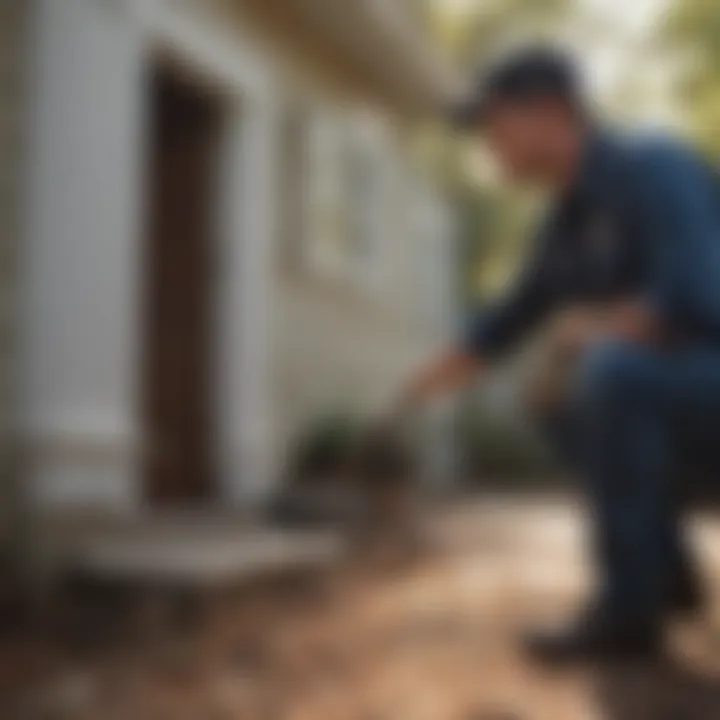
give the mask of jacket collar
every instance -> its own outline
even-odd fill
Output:
[[[620,160],[620,142],[619,138],[607,130],[599,128],[593,128],[588,135],[576,178],[569,191],[569,196],[581,200],[596,199],[602,197],[612,186],[614,180],[617,176],[615,172]]]

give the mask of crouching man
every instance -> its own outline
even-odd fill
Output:
[[[560,631],[531,633],[527,649],[539,659],[573,659],[598,656],[643,656],[660,649],[663,626],[672,612],[694,610],[701,599],[680,532],[678,451],[687,436],[716,442],[720,435],[720,181],[702,160],[671,139],[621,137],[599,127],[584,99],[571,62],[551,49],[526,49],[503,61],[486,73],[456,115],[466,130],[478,132],[511,179],[542,186],[554,195],[554,204],[540,231],[516,287],[503,302],[473,320],[460,344],[421,370],[405,389],[404,404],[414,406],[438,393],[456,389],[480,377],[484,369],[538,323],[554,316],[554,342],[571,361],[561,401],[545,421],[553,436],[585,484],[593,523],[599,582],[596,595],[577,619]]]

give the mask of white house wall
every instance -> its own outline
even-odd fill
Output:
[[[281,445],[291,449],[294,441],[326,415],[338,412],[374,413],[386,407],[412,370],[435,351],[448,328],[427,310],[431,307],[437,316],[441,293],[430,277],[433,272],[444,272],[448,267],[436,266],[436,253],[447,247],[435,211],[443,206],[439,197],[430,195],[410,164],[402,142],[402,133],[388,119],[373,124],[373,131],[364,135],[364,150],[374,164],[376,186],[366,200],[375,207],[363,207],[369,221],[371,257],[354,265],[343,275],[323,271],[322,267],[296,260],[278,285],[275,373],[278,387],[276,416]],[[312,242],[317,236],[316,226],[298,228],[290,242]],[[298,178],[299,191],[308,193],[307,184],[321,181],[315,167]],[[348,131],[365,120],[361,110],[346,109],[345,121]],[[315,114],[322,112],[323,105],[318,103]],[[438,201],[430,208],[429,199]]]
[[[23,261],[25,294],[23,303],[24,427],[34,460],[33,479],[39,502],[50,507],[99,506],[117,510],[137,508],[141,499],[138,468],[142,450],[138,405],[141,245],[143,230],[143,131],[147,112],[145,86],[151,50],[158,45],[177,53],[220,84],[230,98],[226,140],[226,189],[221,205],[225,259],[220,316],[221,367],[217,376],[221,407],[223,485],[226,497],[239,500],[269,491],[271,451],[268,384],[264,371],[268,329],[270,216],[272,204],[272,83],[259,58],[213,30],[174,14],[177,4],[112,0],[36,0],[36,64],[33,77],[31,147],[27,209],[28,243]]]
[[[24,261],[26,296],[24,306],[25,429],[31,446],[37,494],[46,504],[95,503],[124,507],[133,504],[136,491],[132,484],[137,445],[134,366],[137,352],[136,336],[139,196],[136,185],[140,176],[141,82],[143,67],[143,39],[139,27],[113,12],[108,5],[86,0],[38,0],[35,13],[36,64],[33,78],[27,225],[28,239]]]

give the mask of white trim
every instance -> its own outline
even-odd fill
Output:
[[[185,9],[167,0],[126,0],[132,15],[155,44],[161,44],[171,51],[188,60],[194,68],[207,74],[213,82],[227,85],[229,91],[258,96],[266,94],[269,77],[267,58],[261,58],[258,49],[253,47],[249,37],[241,35],[238,27],[227,30],[218,25],[210,26],[201,13],[193,9],[193,3],[186,3]]]
[[[220,393],[221,470],[225,497],[234,503],[259,502],[271,492],[276,469],[271,462],[273,442],[272,438],[270,354],[272,314],[271,305],[275,183],[274,172],[274,124],[276,117],[274,106],[267,96],[248,103],[240,102],[229,119],[226,137],[226,191],[222,199],[225,231],[223,247],[220,312],[221,364],[218,370],[218,389]]]
[[[103,8],[94,0],[39,0],[37,38],[40,48],[33,83],[27,215],[30,239],[22,262],[27,282],[22,304],[26,385],[23,425],[32,456],[34,481],[40,503],[54,507],[70,504],[110,505],[111,509],[136,510],[142,505],[138,460],[143,452],[139,413],[140,303],[143,173],[149,62],[156,48],[168,50],[219,87],[228,100],[228,185],[221,209],[227,230],[221,250],[227,255],[220,313],[221,370],[218,374],[223,500],[243,502],[268,495],[272,470],[269,363],[273,174],[273,75],[271,66],[234,32],[231,37],[161,0],[120,0]]]

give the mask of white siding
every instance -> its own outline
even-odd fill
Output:
[[[134,505],[135,489],[129,484],[135,447],[135,388],[138,221],[143,44],[140,30],[111,5],[88,0],[37,0],[35,33],[36,55],[32,91],[30,186],[27,213],[28,241],[23,265],[27,292],[22,311],[25,406],[24,428],[30,436],[37,490],[43,503],[110,503],[121,508]]]
[[[103,2],[99,0],[39,0],[36,24],[37,60],[33,78],[30,177],[27,213],[29,236],[23,264],[26,291],[22,306],[24,386],[24,425],[34,461],[33,480],[40,503],[51,507],[100,506],[115,510],[133,510],[142,500],[138,469],[144,441],[139,414],[139,386],[143,217],[145,124],[149,109],[146,87],[153,50],[161,45],[216,86],[227,97],[225,184],[218,208],[223,247],[219,327],[220,363],[217,378],[223,499],[235,503],[254,502],[270,492],[274,475],[268,350],[272,331],[271,299],[274,190],[274,145],[272,75],[266,64],[234,34],[174,11],[172,4],[161,2]]]

